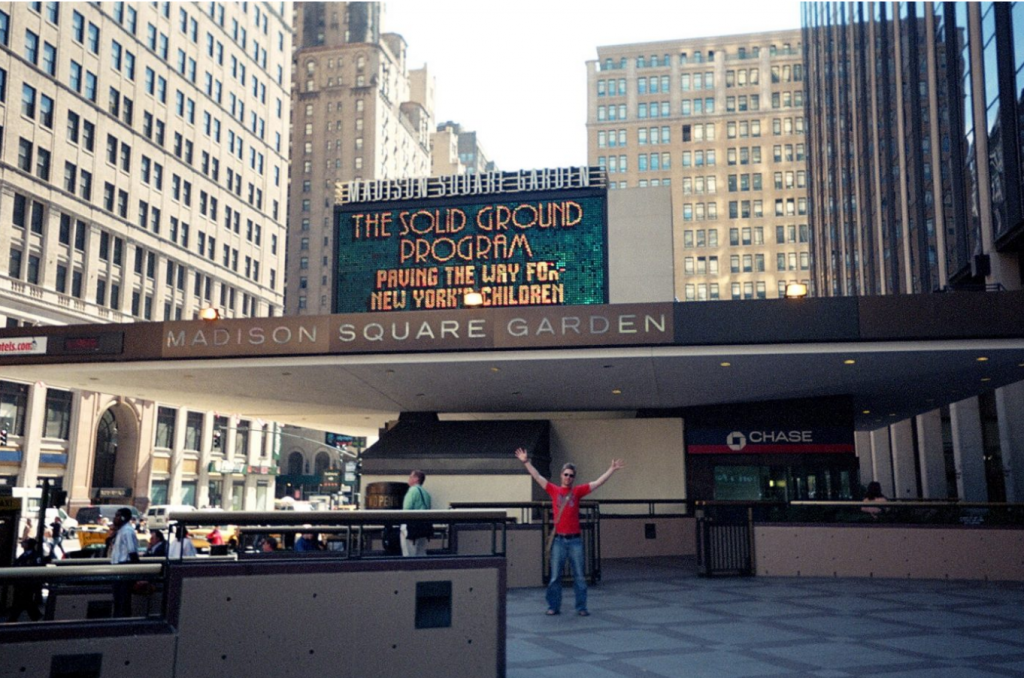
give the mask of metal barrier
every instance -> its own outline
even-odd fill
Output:
[[[704,501],[696,503],[695,509],[697,524],[697,551],[698,573],[704,576],[728,575],[739,576],[750,576],[754,574],[754,546],[752,529],[754,510],[750,504],[737,502],[717,502]]]
[[[584,570],[588,584],[595,584],[600,581],[601,577],[600,501],[581,501],[580,506],[580,516],[581,536],[584,546]],[[518,526],[527,526],[540,524],[542,532],[542,543],[546,544],[553,529],[553,502],[547,502],[459,502],[449,504],[450,508],[466,510],[475,509],[496,509],[519,512]],[[543,564],[542,569],[544,582],[550,580],[550,550],[545,547],[542,551]],[[567,564],[562,578],[567,584],[573,580]]]

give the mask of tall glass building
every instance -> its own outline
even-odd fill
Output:
[[[1024,81],[1024,6],[1020,3],[910,3],[804,3],[802,13],[808,131],[809,183],[814,277],[818,294],[831,296],[936,293],[978,294],[1021,288],[1024,271],[1024,171],[1024,101],[1017,96]],[[1021,501],[1024,495],[1024,383],[1019,383],[901,422],[878,412],[876,430],[858,435],[863,480],[877,479],[895,496],[958,497],[968,500]]]

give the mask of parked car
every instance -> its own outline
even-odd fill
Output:
[[[135,522],[141,519],[141,515],[137,509],[133,506],[127,505],[103,504],[83,507],[78,510],[75,517],[79,525],[94,525],[98,524],[101,517],[105,518],[112,524],[115,515],[119,509],[126,508],[132,512],[132,517]]]
[[[146,517],[146,525],[149,530],[158,529],[162,530],[167,529],[169,522],[168,518],[171,513],[176,512],[196,511],[195,507],[191,505],[153,505],[147,510]]]

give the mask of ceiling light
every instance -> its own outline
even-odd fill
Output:
[[[622,392],[621,389],[613,389],[612,392],[612,394],[617,395],[621,395]]]
[[[856,360],[852,359],[848,359],[844,360],[844,362],[845,365],[852,365],[856,363]]]
[[[871,413],[871,411],[869,410],[864,410],[863,409],[862,414],[867,415]]]
[[[731,365],[731,363],[727,361],[723,362],[721,362],[720,365],[722,367],[730,367]]]
[[[500,372],[500,368],[498,367],[491,367],[490,370],[495,373]]]
[[[982,383],[983,382],[987,382],[991,381],[991,378],[989,377],[985,377],[981,378]]]
[[[984,356],[981,356],[977,358],[978,363],[979,362],[986,362],[990,359],[989,358]]]

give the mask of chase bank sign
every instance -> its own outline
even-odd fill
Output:
[[[823,428],[783,429],[762,428],[742,429],[692,429],[687,432],[687,451],[691,454],[758,454],[773,453],[777,454],[808,453],[854,453],[852,431],[833,427]]]

